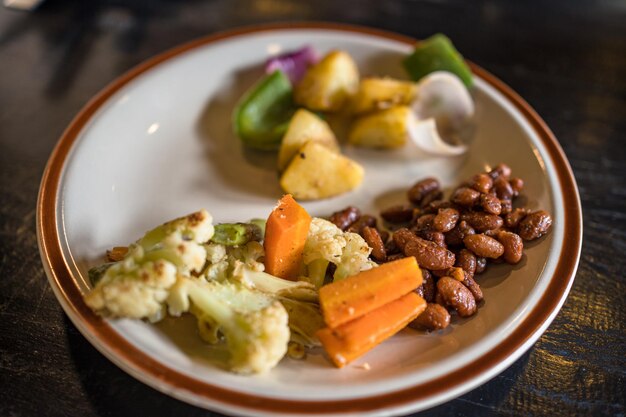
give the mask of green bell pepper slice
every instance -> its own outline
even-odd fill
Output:
[[[236,133],[245,145],[251,148],[263,150],[272,150],[278,148],[287,129],[290,120],[295,110],[293,102],[293,90],[290,81],[282,71],[277,70],[262,79],[245,94],[234,111],[234,128]]]
[[[452,73],[459,77],[468,88],[473,85],[472,73],[461,55],[456,49],[448,37],[442,34],[436,34],[418,44],[412,54],[403,60],[403,64],[405,68],[412,80],[417,81],[429,73],[436,71],[447,71]]]

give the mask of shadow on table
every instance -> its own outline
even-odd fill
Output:
[[[66,315],[64,319],[70,352],[76,371],[80,378],[83,387],[83,391],[96,415],[104,416],[133,417],[140,415],[151,416],[172,416],[177,415],[189,417],[200,416],[221,416],[221,414],[213,413],[187,404],[165,395],[138,381],[123,371],[96,350],[79,332]],[[68,410],[69,415],[91,414],[82,409],[74,412]]]

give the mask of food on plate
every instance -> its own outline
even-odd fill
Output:
[[[436,35],[417,46],[413,54],[403,62],[413,81],[374,76],[360,80],[359,69],[347,51],[331,50],[319,62],[315,50],[309,46],[271,58],[266,64],[266,76],[246,93],[235,110],[234,117],[235,131],[245,145],[256,150],[279,150],[277,163],[282,190],[297,198],[313,200],[333,197],[353,190],[361,184],[364,172],[359,164],[341,154],[340,141],[351,145],[384,149],[401,147],[410,142],[430,153],[442,156],[459,155],[467,151],[461,140],[472,132],[469,122],[474,112],[474,104],[467,88],[471,85],[471,73],[448,39],[442,35]],[[351,124],[347,137],[338,139],[324,119],[325,114],[330,114]]]
[[[320,288],[326,280],[332,282],[341,280],[377,266],[377,264],[369,259],[371,249],[359,234],[342,230],[330,221],[319,218],[313,218],[306,241],[303,258],[306,269],[306,280],[312,283],[316,288]]]
[[[277,205],[270,214],[267,221],[264,240],[265,258],[265,267],[268,273],[281,278],[296,280],[302,272],[303,265],[302,258],[311,220],[310,215],[295,201],[291,195],[287,194],[281,198]]]
[[[309,67],[318,62],[317,54],[312,46],[308,45],[296,51],[272,57],[266,62],[265,71],[268,75],[278,70],[282,71],[289,79],[294,84],[298,83],[302,78]]]
[[[233,126],[237,135],[245,145],[254,149],[265,150],[278,149],[283,136],[287,129],[288,123],[294,111],[292,86],[289,80],[282,71],[278,70],[263,78],[244,95],[234,111],[233,118]]]
[[[414,290],[422,284],[422,275],[416,260],[412,257],[408,257],[384,264],[379,267],[366,270],[359,273],[321,287],[319,293],[320,306],[326,323],[329,327],[334,328],[364,315]]]
[[[168,315],[174,318],[186,313],[196,317],[199,337],[210,345],[224,344],[229,354],[227,368],[242,375],[269,371],[285,357],[304,358],[310,349],[322,346],[334,366],[342,367],[364,354],[407,326],[428,331],[444,330],[457,316],[463,318],[476,314],[485,297],[477,280],[489,261],[514,265],[522,261],[524,241],[537,239],[549,232],[553,220],[548,212],[513,205],[525,186],[523,179],[512,177],[510,167],[500,163],[492,169],[478,173],[456,187],[445,201],[440,182],[432,176],[416,182],[407,192],[407,203],[383,209],[381,216],[386,223],[380,226],[376,219],[351,206],[333,213],[328,220],[311,216],[289,195],[283,196],[265,221],[214,224],[211,216],[205,209],[158,226],[127,247],[117,247],[108,253],[109,262],[94,267],[89,272],[93,287],[84,297],[86,304],[103,317],[144,319],[155,323]]]
[[[410,139],[411,131],[411,126],[416,122],[414,114],[410,107],[406,106],[397,106],[365,115],[358,118],[352,124],[348,136],[348,140],[350,144],[361,146],[377,148],[395,148],[403,146]]]
[[[382,342],[400,331],[423,312],[426,307],[426,303],[423,298],[414,292],[410,292],[405,295],[378,308],[356,319],[334,328],[327,327],[316,332],[332,362],[339,368],[343,367],[350,362],[364,354]]]
[[[417,84],[413,82],[388,78],[369,77],[361,80],[357,93],[352,100],[350,107],[350,111],[354,114],[359,114],[368,113],[373,111],[384,110],[394,106],[405,105],[409,105],[415,98],[417,91]]]
[[[404,68],[413,80],[417,81],[428,74],[435,71],[446,71],[454,74],[462,80],[467,87],[471,87],[473,83],[472,73],[461,55],[456,49],[448,37],[442,34],[435,34],[429,38],[418,43],[415,48],[412,54],[403,61]]]
[[[351,99],[357,92],[359,85],[359,72],[356,64],[351,56],[346,52],[337,50],[329,53],[320,61],[308,69],[300,81],[294,87],[294,99],[297,104],[306,108],[316,111],[336,112],[341,110],[348,105]]]
[[[281,188],[286,192],[291,194],[298,200],[311,200],[327,198],[339,195],[352,190],[359,186],[363,180],[364,170],[361,165],[349,158],[333,151],[326,146],[317,142],[307,142],[293,158],[281,176],[280,181]]]
[[[513,177],[510,167],[504,164],[498,164],[493,169],[478,173],[451,191],[448,199],[444,200],[441,185],[437,179],[430,177],[416,182],[407,192],[407,204],[391,206],[380,213],[391,230],[385,230],[371,223],[368,227],[378,231],[379,236],[387,236],[379,247],[378,263],[389,262],[407,257],[415,257],[423,274],[423,281],[417,291],[428,303],[426,310],[412,323],[412,327],[433,331],[448,327],[451,312],[463,318],[475,314],[484,298],[479,284],[476,279],[486,268],[488,261],[515,265],[523,258],[524,241],[534,240],[546,234],[551,227],[552,219],[549,213],[543,210],[532,211],[523,207],[515,207],[516,197],[521,193],[524,183],[522,179]],[[332,214],[330,218],[337,225],[347,230],[360,222],[364,216],[353,206]],[[368,229],[359,226],[361,234],[365,237]]]
[[[330,150],[339,153],[340,148],[336,138],[328,123],[313,113],[305,109],[298,109],[290,120],[288,128],[282,140],[278,155],[278,168],[279,172],[283,172],[292,160],[306,143],[312,141],[324,145]]]

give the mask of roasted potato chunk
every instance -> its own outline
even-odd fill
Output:
[[[364,174],[362,166],[350,159],[329,149],[328,147],[316,142],[310,141],[305,144],[298,152],[282,175],[280,181],[280,185],[285,192],[292,194],[294,198],[301,200],[309,200],[326,198],[338,195],[353,190],[361,184]]]
[[[358,114],[387,109],[394,106],[401,105],[408,105],[415,98],[417,89],[416,83],[407,81],[402,81],[389,78],[366,78],[361,81],[358,92],[352,101],[351,108],[352,113]]]
[[[350,143],[359,146],[379,148],[394,148],[402,146],[406,143],[410,136],[410,125],[415,122],[415,117],[411,109],[407,106],[397,106],[388,109],[362,116],[354,121],[351,127],[348,138]]]
[[[319,111],[335,112],[343,109],[353,95],[357,92],[359,85],[359,74],[357,66],[349,54],[342,51],[331,51],[320,62],[308,69],[302,80],[297,84],[294,90],[294,98],[296,103],[309,109]]]
[[[308,141],[313,141],[328,147],[331,151],[339,152],[339,146],[336,138],[334,134],[327,123],[316,115],[305,109],[299,109],[294,115],[289,123],[289,126],[280,146],[278,157],[278,168],[281,172],[285,169],[301,147]]]

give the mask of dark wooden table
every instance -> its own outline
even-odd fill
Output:
[[[169,1],[163,0],[49,1],[32,13],[0,10],[0,416],[55,416],[214,415],[161,394],[130,377],[97,352],[67,319],[48,285],[38,253],[35,228],[35,207],[39,183],[47,158],[65,126],[90,97],[132,66],[177,44],[224,29],[263,22],[299,20],[334,21],[377,27],[419,38],[441,31],[449,35],[464,55],[508,83],[530,103],[553,129],[572,165],[579,186],[584,212],[584,243],[580,266],[571,293],[559,315],[538,342],[506,371],[472,392],[422,414],[436,416],[516,415],[623,416],[626,412],[626,261],[626,38],[626,7],[621,1],[459,1],[319,1],[259,0]]]

